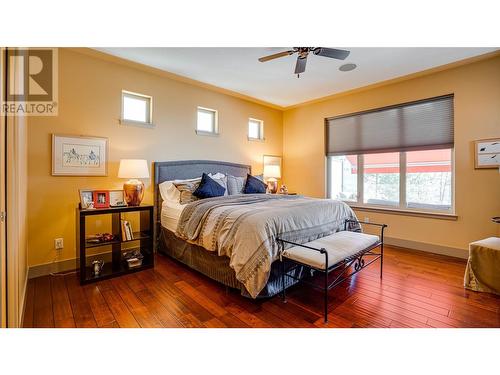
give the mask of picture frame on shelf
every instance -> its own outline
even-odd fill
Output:
[[[108,138],[88,136],[55,134],[52,134],[52,176],[107,176]]]
[[[95,208],[94,205],[93,190],[87,189],[81,189],[79,190],[80,202],[80,208],[83,209],[91,209]]]
[[[109,203],[110,207],[123,207],[127,205],[125,202],[124,195],[124,191],[122,190],[110,190],[109,193]]]
[[[500,167],[500,137],[495,139],[486,139],[478,140],[474,141],[475,159],[475,169],[484,169],[488,168],[497,169]]]
[[[93,193],[94,207],[97,208],[109,208],[110,204],[109,195],[109,191],[107,190],[94,190]]]

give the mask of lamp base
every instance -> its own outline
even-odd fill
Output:
[[[267,181],[267,188],[268,192],[272,194],[276,194],[278,190],[278,183],[277,179],[273,178],[269,178]]]
[[[145,187],[143,182],[138,180],[130,180],[123,184],[124,194],[125,200],[128,206],[139,206],[143,200]]]

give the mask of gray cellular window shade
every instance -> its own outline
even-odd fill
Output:
[[[448,95],[429,99],[347,115],[325,119],[326,133],[326,156],[420,150],[443,148],[452,148],[454,143],[453,104],[453,95]]]

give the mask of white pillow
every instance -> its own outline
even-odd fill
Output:
[[[165,181],[159,184],[159,189],[161,197],[165,201],[172,201],[178,203],[180,202],[180,193],[174,184],[175,183],[191,182],[201,180],[201,177],[198,178],[182,180],[175,180]]]
[[[225,177],[226,175],[222,173],[219,172],[215,174],[210,173],[207,175],[213,179],[221,179]]]
[[[219,172],[215,174],[214,175],[210,173],[209,172],[208,176],[225,188],[224,196],[228,196],[227,178],[225,174]]]

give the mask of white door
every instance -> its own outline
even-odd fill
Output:
[[[6,306],[6,227],[5,221],[6,201],[6,172],[5,168],[6,152],[6,117],[0,113],[0,197],[0,327],[6,327],[6,317],[7,313]],[[5,57],[2,48],[0,55],[0,103],[2,102],[2,98],[6,93],[6,82],[1,78],[5,76],[5,63]]]

